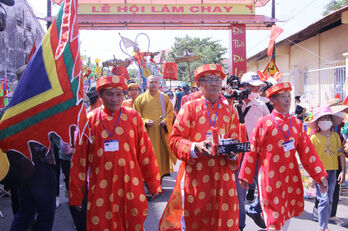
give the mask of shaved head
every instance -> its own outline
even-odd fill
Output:
[[[148,82],[152,80],[159,81],[159,77],[157,76],[151,75],[147,78]]]
[[[149,90],[151,95],[153,95],[157,93],[159,89],[160,85],[160,81],[158,76],[157,76],[152,75],[147,78],[147,86]]]

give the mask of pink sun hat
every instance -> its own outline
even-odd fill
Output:
[[[344,119],[338,116],[334,115],[330,107],[326,106],[321,106],[323,107],[318,108],[315,114],[313,119],[309,122],[308,127],[311,129],[316,129],[317,127],[317,120],[321,117],[327,115],[331,115],[332,117],[333,126],[336,126],[340,124],[343,120]]]

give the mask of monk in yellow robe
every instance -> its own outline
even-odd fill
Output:
[[[168,143],[169,135],[172,129],[173,111],[173,107],[168,96],[165,94],[159,92],[160,82],[159,77],[153,76],[149,76],[147,80],[147,84],[148,90],[144,93],[136,98],[133,106],[135,110],[137,110],[142,118],[150,138],[155,154],[156,158],[159,168],[160,176],[162,177],[169,174],[173,170],[172,163],[176,160],[169,147]]]

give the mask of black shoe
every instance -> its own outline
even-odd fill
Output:
[[[262,214],[256,213],[257,214],[246,212],[247,215],[251,218],[252,218],[256,225],[257,225],[261,228],[266,228],[265,222],[264,221],[261,215]]]
[[[255,191],[255,189],[249,189],[246,197],[247,201],[251,202],[254,201],[255,197],[254,195]]]

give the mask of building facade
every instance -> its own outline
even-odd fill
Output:
[[[348,61],[347,57],[348,47],[348,7],[344,7],[339,10],[334,12],[293,35],[281,41],[276,44],[276,64],[283,76],[281,81],[290,81],[293,87],[293,96],[298,95],[304,95],[310,108],[316,108],[317,106],[326,105],[327,101],[339,94],[343,100],[347,97],[348,89],[347,67]],[[248,71],[263,71],[271,59],[266,54],[268,49],[266,49],[247,59]]]
[[[2,4],[7,13],[6,27],[5,30],[0,32],[0,79],[7,79],[11,82],[16,79],[16,70],[24,64],[32,48],[34,41],[35,41],[37,47],[41,42],[45,32],[26,0],[16,0],[15,5],[10,7]]]

